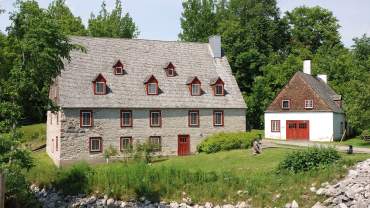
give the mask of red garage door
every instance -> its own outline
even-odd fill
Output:
[[[287,140],[309,140],[309,121],[305,120],[287,120],[286,123],[286,136]]]

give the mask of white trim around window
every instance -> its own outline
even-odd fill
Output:
[[[305,100],[305,109],[313,109],[313,100],[311,99],[309,100]]]
[[[283,109],[290,109],[290,100],[282,100],[281,107]]]

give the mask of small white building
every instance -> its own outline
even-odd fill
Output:
[[[331,141],[340,139],[345,132],[346,124],[345,119],[345,115],[342,109],[342,105],[341,96],[336,93],[327,85],[327,75],[319,75],[315,77],[311,75],[311,64],[310,60],[305,60],[303,72],[296,72],[289,82],[281,91],[270,105],[265,112],[265,138],[285,140],[299,140],[322,141]]]

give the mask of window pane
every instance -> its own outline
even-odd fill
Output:
[[[89,112],[82,112],[82,125],[85,126],[89,126],[91,125],[91,121],[90,117],[91,113]]]
[[[148,93],[151,94],[157,94],[157,87],[156,83],[149,83],[148,86]]]
[[[152,145],[153,150],[158,151],[160,151],[161,147],[161,137],[157,136],[153,136],[149,138],[149,144]]]
[[[130,137],[126,137],[121,139],[122,143],[121,146],[122,150],[128,150],[132,148],[132,138]]]
[[[190,112],[190,125],[199,125],[198,122],[199,115],[198,112]]]
[[[288,100],[284,100],[283,102],[282,100],[282,108],[288,109],[289,107],[289,101]]]
[[[92,138],[91,137],[90,142],[91,151],[100,151],[101,149],[100,150],[101,146],[101,139],[99,138]]]
[[[222,95],[223,93],[223,86],[221,85],[216,85],[216,95]]]
[[[132,116],[131,112],[127,111],[126,112],[122,112],[122,126],[131,126],[131,119],[132,121],[131,116]]]
[[[192,84],[192,94],[195,95],[199,95],[200,93],[200,85],[198,84]]]
[[[215,125],[223,125],[222,120],[222,112],[215,112]]]
[[[101,82],[96,82],[96,92],[99,93],[104,93],[105,91],[104,86],[105,88],[105,83]]]
[[[151,125],[154,126],[159,126],[160,124],[160,113],[158,112],[151,112]]]

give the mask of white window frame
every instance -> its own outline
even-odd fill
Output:
[[[193,96],[197,96],[201,95],[201,84],[191,84],[191,93]],[[197,89],[197,91],[195,91],[193,90]]]
[[[84,127],[91,127],[92,125],[92,112],[88,111],[82,111],[81,114],[82,119],[81,119],[82,121],[81,126]],[[87,125],[85,125],[85,121],[84,123],[85,119],[84,114],[89,114],[88,119],[89,117],[89,124]]]
[[[115,74],[118,75],[122,75],[123,73],[123,67],[115,67]],[[120,73],[118,73],[118,71],[116,70],[120,69]]]
[[[222,111],[214,111],[214,126],[222,126],[224,125],[223,120],[224,112]],[[218,124],[217,119],[218,115],[220,119],[220,121]]]
[[[150,95],[154,95],[158,94],[158,88],[157,83],[148,83],[148,94]],[[153,85],[155,90],[154,92],[150,91],[153,90]]]
[[[224,85],[222,84],[216,84],[215,87],[215,94],[216,96],[220,96],[224,95]],[[221,93],[218,93],[218,92],[217,88],[220,87],[221,87],[222,91],[221,89]]]
[[[92,152],[102,152],[102,138],[100,137],[90,137],[89,140],[89,151]],[[93,141],[97,141],[99,142],[98,149],[93,149]]]
[[[131,137],[121,137],[120,140],[120,144],[121,142],[120,147],[121,149],[119,150],[123,151],[127,151],[133,148],[133,138]],[[128,145],[131,147],[128,147],[124,148],[124,142],[125,140],[128,141]]]
[[[95,84],[95,93],[100,95],[101,94],[106,94],[106,83],[104,82],[98,82],[98,80]],[[102,91],[98,91],[98,85],[101,84],[102,84]]]
[[[290,109],[290,100],[282,100],[281,107],[283,109]],[[287,102],[288,104],[288,106],[286,107],[284,107],[284,102]]]
[[[312,99],[308,100],[305,100],[305,109],[313,109],[314,104]]]
[[[189,126],[193,127],[195,126],[199,126],[199,111],[196,111],[194,110],[189,112],[189,118],[190,116],[189,121]],[[193,115],[195,118],[195,123],[193,123]]]
[[[160,127],[161,125],[161,111],[151,111],[150,114],[150,126],[153,127]],[[158,123],[153,123],[154,119],[153,114],[158,114]]]
[[[280,124],[280,120],[271,120],[271,132],[280,132],[280,127],[281,129]]]

